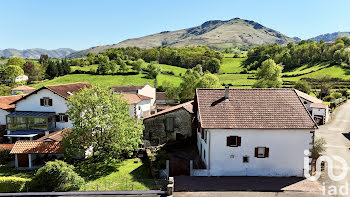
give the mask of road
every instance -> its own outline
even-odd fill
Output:
[[[350,101],[341,106],[335,111],[334,116],[326,125],[320,126],[318,130],[315,135],[316,139],[321,137],[325,139],[327,143],[326,146],[326,152],[322,155],[332,156],[337,155],[345,159],[348,165],[350,166],[350,133]],[[328,188],[330,186],[336,186],[338,189],[345,184],[350,181],[350,173],[348,169],[348,174],[346,178],[340,181],[334,181],[329,178],[327,168],[326,166],[325,172],[319,181],[321,184],[325,184],[325,188]],[[334,175],[338,175],[343,171],[342,165],[338,162],[336,162],[333,168]],[[341,194],[337,196],[342,196]]]

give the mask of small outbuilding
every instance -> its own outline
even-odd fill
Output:
[[[169,141],[174,141],[186,139],[192,137],[192,133],[193,129],[192,124],[194,119],[193,110],[193,100],[185,103],[170,107],[162,111],[152,115],[144,119],[144,124],[145,128],[144,133],[144,140],[150,142],[150,145],[154,146],[166,143]],[[146,145],[149,143],[145,143]]]

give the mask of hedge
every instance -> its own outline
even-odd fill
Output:
[[[4,165],[9,163],[9,162],[14,160],[14,155],[10,155],[10,153],[11,149],[3,148],[5,149],[0,149],[0,164]]]
[[[0,177],[0,192],[20,192],[24,187],[26,183],[27,182],[31,180],[29,179],[28,179],[17,177]]]

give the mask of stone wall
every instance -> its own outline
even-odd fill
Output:
[[[152,146],[167,143],[165,142],[178,140],[185,139],[192,136],[192,127],[193,115],[186,110],[182,108],[176,110],[150,118],[144,120],[144,124],[145,128],[144,133],[144,140],[150,141]],[[166,117],[174,117],[174,131],[170,132],[166,131]]]

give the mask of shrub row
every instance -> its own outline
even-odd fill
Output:
[[[18,177],[0,177],[0,192],[19,192],[23,190],[25,185],[31,179],[27,179]]]

